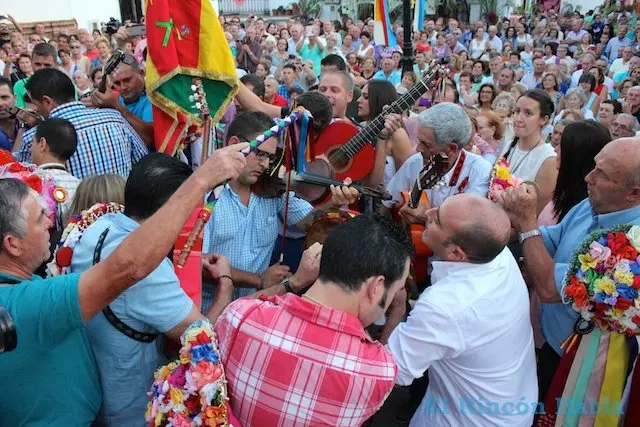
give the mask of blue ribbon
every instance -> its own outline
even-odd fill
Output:
[[[298,174],[304,173],[306,169],[306,154],[309,122],[310,122],[308,114],[303,114],[301,125],[299,141],[298,153],[298,160],[296,170]]]

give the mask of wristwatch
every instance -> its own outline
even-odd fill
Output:
[[[281,283],[285,289],[286,292],[288,293],[292,293],[294,292],[293,289],[290,284],[290,280],[289,278],[285,278]]]
[[[521,245],[526,239],[536,236],[541,236],[541,233],[539,229],[536,229],[521,233],[518,234],[518,239]]]

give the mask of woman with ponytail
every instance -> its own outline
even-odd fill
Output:
[[[547,93],[539,89],[533,89],[525,92],[517,101],[514,116],[514,131],[515,137],[513,141],[504,148],[503,157],[509,162],[511,174],[525,181],[532,181],[536,183],[538,188],[538,212],[540,212],[551,199],[557,178],[557,173],[555,158],[556,154],[553,147],[545,142],[541,135],[542,129],[548,125],[554,110],[553,101]]]

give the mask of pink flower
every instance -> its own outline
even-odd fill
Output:
[[[173,427],[191,427],[191,422],[189,418],[182,414],[178,413],[171,418],[171,420]]]
[[[185,384],[186,380],[185,375],[187,369],[186,365],[181,365],[169,376],[168,380],[171,385],[177,388],[182,388]]]
[[[620,258],[619,256],[611,255],[606,259],[604,263],[606,268],[609,269],[611,269],[615,267],[618,262],[619,262]]]
[[[591,243],[589,253],[592,259],[606,261],[611,255],[611,249],[602,245],[596,241]]]
[[[196,363],[193,375],[196,385],[199,389],[203,387],[207,384],[211,383],[215,381],[221,377],[222,373],[221,369],[213,363],[208,361],[201,361]]]

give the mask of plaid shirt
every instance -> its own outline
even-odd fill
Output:
[[[217,321],[215,328],[228,381],[228,389],[233,412],[244,426],[284,426],[293,427],[316,426],[360,426],[378,410],[394,387],[397,367],[390,353],[377,341],[372,341],[357,318],[348,314],[312,303],[292,294],[279,297],[263,297],[259,300],[242,298],[230,304]]]
[[[279,223],[279,218],[284,217],[286,202],[286,193],[279,197],[261,197],[255,194],[251,195],[248,206],[244,205],[237,194],[226,184],[216,205],[215,209],[206,225],[203,240],[203,253],[214,253],[224,255],[234,268],[252,273],[261,274],[268,269],[273,247],[278,235]],[[296,225],[314,209],[307,201],[297,198],[292,194],[289,200],[288,225]],[[215,292],[211,283],[204,283],[203,289],[202,312],[206,314],[212,303]],[[255,293],[256,288],[239,288],[234,291],[234,299]]]
[[[50,117],[69,120],[74,126],[78,135],[78,143],[76,152],[67,163],[67,170],[74,176],[81,179],[94,175],[113,173],[127,177],[133,165],[148,153],[146,146],[140,137],[117,110],[110,109],[90,109],[79,102],[72,102],[60,106],[51,111]],[[33,128],[23,134],[22,143],[19,149],[14,155],[18,161],[31,163],[31,144],[37,128]]]

